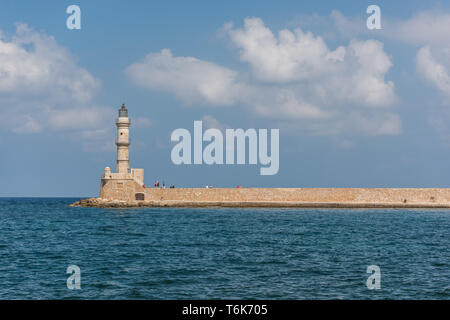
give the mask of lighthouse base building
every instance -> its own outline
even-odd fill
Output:
[[[100,198],[110,200],[137,201],[145,200],[145,186],[143,182],[144,180],[144,169],[130,169],[130,173],[111,173],[111,170],[107,167],[101,179]]]

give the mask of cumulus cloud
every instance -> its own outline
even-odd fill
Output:
[[[404,42],[413,46],[419,47],[415,59],[416,70],[418,75],[433,88],[443,96],[443,105],[436,104],[432,109],[428,110],[429,116],[429,122],[436,130],[444,144],[448,145],[450,135],[446,125],[450,119],[450,115],[447,109],[450,104],[450,32],[450,14],[442,11],[424,11],[418,13],[410,18],[405,20],[392,21],[390,28],[391,33],[386,31],[385,36]]]
[[[344,36],[349,38],[353,38],[363,34],[373,34],[374,32],[368,29],[366,24],[366,20],[358,16],[356,17],[348,17],[344,16],[341,12],[337,10],[333,10],[329,16],[326,20],[326,24],[327,23],[331,22],[330,28],[336,31],[340,34]],[[383,18],[382,25],[383,30],[384,26],[385,19]],[[382,30],[376,30],[377,34]]]
[[[348,45],[330,49],[322,38],[299,28],[292,31],[287,29],[282,30],[276,35],[258,18],[246,18],[242,28],[234,28],[231,23],[225,24],[221,31],[239,51],[239,59],[249,67],[248,70],[238,71],[192,57],[176,57],[167,48],[158,53],[150,53],[142,60],[133,64],[125,72],[134,83],[144,88],[169,92],[186,104],[201,104],[213,106],[243,106],[256,115],[270,119],[298,121],[313,131],[327,132],[326,127],[334,127],[334,132],[342,132],[350,127],[363,133],[367,133],[367,127],[371,127],[371,134],[398,134],[400,125],[399,119],[393,120],[392,111],[386,111],[397,101],[393,82],[385,80],[385,75],[392,66],[391,58],[385,53],[381,42],[373,40],[361,41],[353,40]],[[356,126],[346,120],[348,114],[360,114],[360,121],[370,116],[370,126]],[[322,127],[326,130],[315,130]]]
[[[448,31],[450,28],[450,14],[436,11],[423,11],[406,20],[392,21],[389,25],[389,32],[386,32],[386,36],[392,37],[412,44],[421,45],[427,44],[438,45],[448,44],[450,41],[450,35]]]
[[[234,103],[235,94],[238,89],[237,72],[220,66],[214,63],[200,60],[192,57],[174,57],[169,49],[164,49],[157,53],[150,53],[141,61],[133,64],[127,68],[126,73],[133,81],[136,84],[145,88],[153,89],[175,93],[176,96],[188,104],[203,102],[213,105],[230,105]]]
[[[280,31],[277,38],[260,18],[247,18],[242,29],[229,29],[230,40],[240,49],[240,59],[250,65],[258,80],[271,83],[275,82],[286,83],[296,82],[298,86],[295,91],[306,92],[309,97],[322,100],[325,104],[329,104],[333,101],[362,103],[368,106],[384,106],[392,104],[395,100],[393,82],[385,82],[384,76],[392,65],[390,58],[385,53],[381,42],[371,40],[367,41],[352,41],[347,47],[339,46],[334,50],[330,50],[321,37],[297,28],[293,32],[286,29]],[[304,101],[302,111],[314,110],[313,104],[320,104],[310,101]],[[288,110],[292,110],[292,94],[288,106]],[[318,114],[317,109],[314,113]]]
[[[67,50],[57,44],[54,38],[34,31],[24,24],[18,24],[15,36],[9,41],[2,37],[0,41],[0,94],[14,95],[20,91],[22,96],[43,97],[50,101],[70,98],[77,103],[85,103],[91,100],[95,92],[100,86],[100,82],[96,79],[86,70],[77,66],[74,59]],[[52,97],[47,97],[48,91],[52,91]]]
[[[428,10],[417,13],[411,17],[403,20],[395,19],[383,18],[383,30],[376,30],[376,34],[382,38],[397,40],[418,48],[415,60],[417,73],[426,81],[439,91],[446,97],[450,97],[450,78],[449,74],[450,62],[450,28],[450,13],[432,10]],[[333,11],[331,15],[332,20],[337,30],[344,36],[358,36],[371,34],[375,34],[366,28],[364,21],[360,18],[348,18],[338,11]]]
[[[416,58],[416,66],[418,71],[427,81],[433,85],[445,95],[450,98],[450,78],[449,73],[447,67],[438,61],[433,56],[430,47],[426,46],[421,48],[418,52]]]
[[[404,42],[411,45],[419,47],[415,59],[416,68],[418,75],[437,90],[442,93],[446,100],[447,105],[450,97],[450,34],[448,31],[450,28],[450,14],[438,11],[422,11],[405,20],[388,21],[389,30],[384,31],[383,36]]]
[[[342,61],[345,51],[343,47],[337,48],[334,52],[330,52],[324,42],[320,37],[316,37],[311,33],[305,33],[300,28],[292,32],[287,29],[280,31],[277,38],[268,27],[266,27],[261,19],[257,18],[247,18],[244,23],[244,27],[240,29],[234,29],[229,25],[228,33],[232,42],[240,49],[240,60],[249,63],[253,72],[259,80],[267,82],[288,82],[318,77],[327,72],[328,66],[335,66],[332,61]]]
[[[66,49],[58,44],[54,38],[42,32],[37,32],[23,24],[18,24],[14,35],[8,38],[0,31],[0,102],[2,113],[8,117],[9,121],[3,128],[16,133],[37,133],[45,130],[62,131],[91,129],[102,125],[105,119],[109,119],[112,114],[112,110],[97,105],[93,102],[96,94],[101,87],[100,81],[83,68],[77,65],[76,60]]]

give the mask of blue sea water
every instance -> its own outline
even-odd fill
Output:
[[[67,205],[79,199],[53,198],[1,198],[0,203],[0,299],[266,299],[450,299],[450,210],[354,209],[161,208],[116,209],[72,208]],[[70,264],[81,268],[81,290],[68,290],[66,283],[68,276],[65,271]],[[368,265],[378,265],[381,270],[381,290],[369,290],[366,286]]]

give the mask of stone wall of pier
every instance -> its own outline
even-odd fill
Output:
[[[277,202],[333,203],[364,203],[407,204],[440,204],[438,203],[450,204],[450,189],[424,188],[398,188],[394,189],[388,188],[210,188],[181,188],[175,189],[145,188],[145,200],[156,200],[200,202],[200,201],[211,202],[268,202],[272,201]]]

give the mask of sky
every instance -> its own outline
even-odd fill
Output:
[[[120,105],[125,101],[132,122],[130,156],[131,167],[144,169],[147,186],[158,180],[177,187],[234,187],[238,185],[245,187],[450,187],[450,32],[450,1],[176,1],[0,1],[0,6],[0,197],[81,197],[98,195],[101,175],[107,165],[115,170],[115,121]],[[180,127],[192,131],[195,120],[202,120],[205,127],[223,130],[227,128],[280,129],[279,172],[275,175],[260,175],[260,165],[175,165],[171,159],[171,132]],[[381,29],[369,30],[366,25],[368,5],[379,5],[381,12]],[[81,29],[68,30],[66,8],[77,4],[81,11]]]

